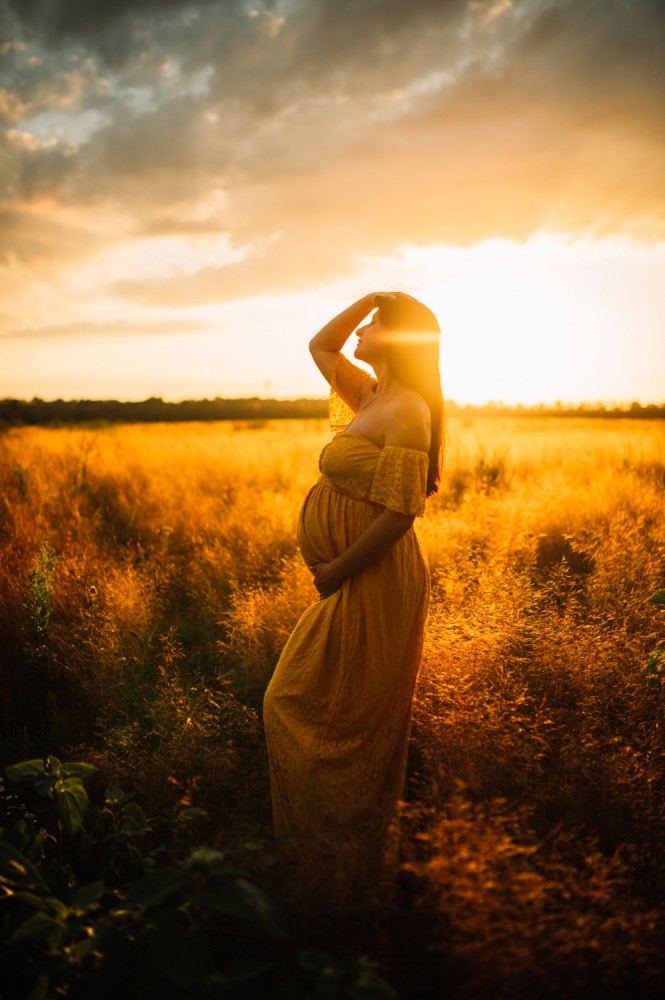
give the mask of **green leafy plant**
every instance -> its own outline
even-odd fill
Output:
[[[38,650],[44,646],[48,631],[49,621],[51,616],[54,591],[54,580],[58,559],[48,534],[46,534],[42,540],[30,573],[30,586],[27,607],[32,641]]]
[[[148,818],[133,797],[114,785],[107,785],[102,804],[91,804],[82,783],[96,768],[83,762],[62,764],[56,757],[21,762],[6,769],[6,774],[33,803],[26,805],[18,794],[0,792],[0,993],[21,1000],[42,1000],[55,995],[75,1000],[92,995],[104,1000],[119,994],[144,998],[216,997],[231,998],[321,998],[325,1000],[395,1000],[396,995],[365,956],[340,959],[328,954],[296,949],[280,904],[251,880],[246,870],[236,863],[239,852],[261,844],[217,850],[203,845],[186,851],[169,816]]]
[[[645,670],[646,682],[648,686],[653,687],[662,685],[665,680],[665,644],[659,642],[650,653],[647,662]],[[648,602],[665,609],[665,589],[660,589],[648,598]]]
[[[49,756],[44,759],[29,760],[6,768],[6,776],[13,781],[30,783],[39,796],[49,799],[52,804],[54,813],[59,830],[70,836],[76,833],[81,827],[89,801],[82,779],[96,770],[93,765],[81,762],[63,764],[55,757]]]

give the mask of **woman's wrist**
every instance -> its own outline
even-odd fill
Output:
[[[344,565],[343,554],[333,559],[329,564],[329,569],[334,576],[341,584],[350,574]]]
[[[353,332],[373,308],[374,293],[371,293],[357,300],[327,323],[309,342],[310,351],[314,354],[318,351],[331,353],[340,351]]]

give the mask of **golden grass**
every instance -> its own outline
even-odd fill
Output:
[[[663,691],[644,680],[647,654],[665,634],[665,614],[646,599],[665,584],[665,428],[662,421],[460,416],[449,419],[445,480],[418,527],[432,567],[433,597],[415,709],[409,775],[401,817],[402,841],[393,870],[401,872],[392,907],[377,914],[376,942],[405,996],[427,996],[445,982],[452,996],[489,997],[620,995],[638,988],[647,997],[661,974],[657,952],[664,874]],[[283,421],[262,425],[202,424],[7,431],[0,438],[0,640],[3,648],[0,681],[5,759],[72,747],[97,763],[109,780],[134,786],[151,810],[183,794],[209,810],[211,838],[270,831],[269,790],[260,719],[262,695],[288,633],[316,592],[295,547],[295,522],[302,499],[317,476],[317,454],[330,435],[323,421]],[[50,553],[58,560],[51,582],[48,571]]]

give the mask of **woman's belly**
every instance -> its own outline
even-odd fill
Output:
[[[319,482],[314,485],[307,495],[300,510],[297,529],[297,542],[303,558],[308,565],[318,562],[328,562],[340,555],[372,522],[383,509],[378,505],[349,497]]]
[[[318,562],[328,562],[340,555],[363,533],[384,509],[381,505],[349,497],[318,481],[307,494],[300,511],[297,529],[297,540],[299,549],[306,564],[311,565]],[[395,543],[376,565],[370,568],[372,575],[385,575],[394,582],[408,579],[413,586],[419,577],[429,587],[429,571],[426,558],[413,526]]]

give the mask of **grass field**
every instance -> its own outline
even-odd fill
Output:
[[[148,815],[197,805],[207,812],[190,821],[186,838],[215,846],[258,842],[248,862],[257,881],[284,900],[303,946],[371,956],[400,997],[655,997],[663,986],[663,899],[665,880],[664,690],[659,675],[647,675],[648,655],[665,637],[665,610],[647,599],[665,585],[665,431],[664,422],[543,417],[452,417],[442,489],[417,525],[433,571],[432,602],[416,702],[408,778],[391,871],[368,918],[354,928],[320,925],[299,910],[297,894],[271,856],[268,776],[261,722],[261,698],[289,630],[317,594],[295,548],[295,523],[302,498],[316,478],[318,452],[330,436],[324,421],[121,426],[95,429],[14,429],[0,436],[0,694],[4,764],[49,754],[91,762],[98,770],[89,787],[92,802],[108,782],[132,790]]]

